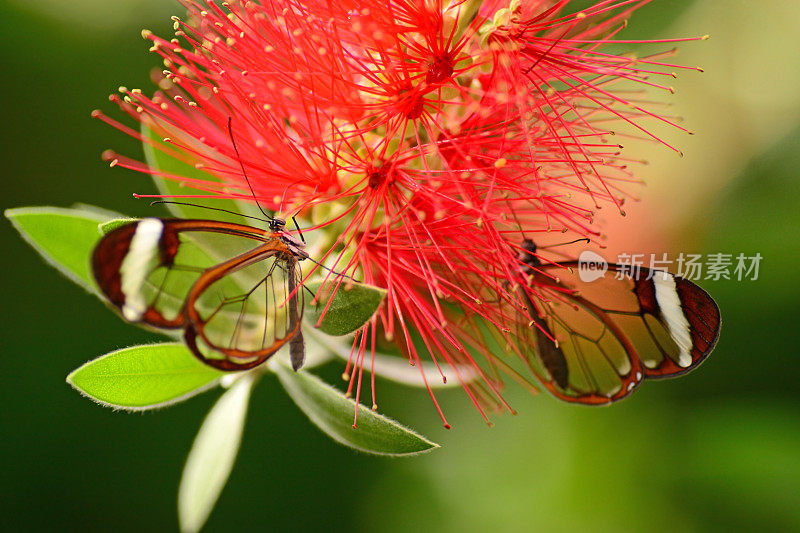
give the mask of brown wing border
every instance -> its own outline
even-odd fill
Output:
[[[173,262],[180,244],[178,234],[184,232],[219,233],[252,239],[255,245],[253,249],[214,266],[201,273],[186,296],[181,309],[175,319],[167,319],[156,309],[149,307],[137,322],[160,329],[184,329],[184,338],[187,345],[196,357],[205,363],[220,370],[235,371],[246,370],[260,365],[300,331],[303,310],[301,305],[298,315],[292,317],[293,329],[279,341],[267,348],[253,352],[221,348],[206,342],[213,350],[223,355],[224,359],[207,358],[199,348],[197,340],[203,337],[200,317],[189,314],[190,303],[209,285],[220,279],[230,272],[276,255],[281,255],[285,261],[293,260],[296,268],[295,255],[277,234],[269,230],[228,222],[210,220],[157,218],[163,224],[162,233],[158,242],[160,265],[167,266]],[[103,236],[94,249],[91,260],[92,272],[99,288],[119,313],[125,304],[125,295],[122,291],[120,270],[141,219],[122,225]],[[301,289],[297,289],[292,298],[297,298]],[[297,305],[292,308],[297,311]]]
[[[559,398],[568,402],[595,405],[612,403],[630,395],[644,379],[662,379],[681,376],[697,368],[712,352],[719,338],[722,322],[719,307],[712,297],[700,286],[682,277],[663,271],[640,267],[631,273],[631,266],[612,263],[608,264],[608,271],[625,273],[634,283],[633,292],[640,305],[638,314],[644,322],[646,314],[650,314],[668,329],[661,315],[661,310],[655,295],[655,288],[652,276],[661,271],[673,278],[682,309],[689,323],[692,342],[691,356],[692,364],[686,367],[681,367],[668,357],[664,357],[661,363],[655,368],[648,368],[642,364],[639,353],[618,325],[614,322],[613,311],[604,309],[574,293],[566,286],[542,273],[549,272],[557,277],[564,268],[574,270],[579,268],[579,261],[566,261],[556,265],[538,264],[532,270],[536,283],[546,290],[556,290],[566,298],[575,302],[591,312],[607,326],[621,343],[631,362],[631,375],[638,366],[642,374],[631,388],[624,386],[615,396],[607,397],[594,394],[573,396],[562,393],[556,386],[553,379],[548,380],[538,376],[547,389]],[[548,342],[554,350],[559,351],[542,331],[536,330],[537,349],[541,350],[541,342]],[[548,331],[546,323],[534,319],[538,326],[542,326]]]

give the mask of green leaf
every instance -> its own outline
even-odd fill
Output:
[[[140,219],[130,218],[116,218],[99,224],[98,228],[101,234],[105,235],[118,228],[125,225],[134,222],[136,222]]]
[[[121,213],[101,207],[78,202],[72,204],[71,209],[75,211],[78,211],[89,217],[99,217],[103,220],[109,220],[117,218],[125,218],[125,216]]]
[[[253,374],[245,374],[233,384],[231,388],[222,395],[206,417],[195,440],[184,468],[178,495],[178,508],[181,531],[185,533],[197,532],[202,528],[215,504],[231,472],[241,441],[250,395],[255,378]]]
[[[320,342],[320,333],[316,331],[312,334],[306,334],[311,328],[305,328],[304,334],[305,344],[306,356],[303,368],[307,370],[326,363],[333,358],[332,352],[327,342]],[[332,337],[327,338],[332,339]]]
[[[81,393],[103,405],[128,410],[143,410],[167,406],[187,399],[215,385],[224,373],[202,363],[181,343],[163,343],[136,346],[112,352],[85,364],[74,371],[67,378],[67,382]]]
[[[338,287],[333,283],[328,283],[322,289],[322,282],[310,282],[305,285],[316,297],[317,302],[307,302],[304,316],[307,321],[328,335],[337,336],[345,335],[353,332],[365,324],[373,315],[385,297],[386,291],[380,288],[358,283],[341,283]],[[324,316],[320,322],[323,312]]]
[[[305,372],[295,372],[283,364],[275,364],[275,370],[282,384],[290,396],[313,423],[337,442],[363,452],[380,455],[399,456],[410,456],[430,451],[439,446],[398,423],[359,404],[358,409],[358,428],[353,427],[354,415],[356,403],[316,377]]]
[[[146,125],[142,125],[142,133],[145,138],[150,139],[152,143],[145,142],[143,146],[147,163],[156,173],[151,174],[159,194],[167,197],[187,195],[212,196],[214,193],[188,186],[182,181],[163,177],[160,173],[168,175],[206,183],[216,188],[221,181],[218,177],[198,169],[194,166],[174,157],[160,148],[174,153],[179,150],[174,146],[163,142],[162,138]],[[211,198],[207,200],[200,198],[191,198],[184,200],[177,198],[177,202],[188,202],[233,212],[228,213],[180,204],[164,204],[173,216],[185,219],[212,219],[242,224],[246,220],[234,213],[240,213],[258,217],[262,214],[250,203],[226,199]],[[193,232],[185,237],[193,241],[210,256],[219,261],[227,260],[243,251],[236,246],[232,246],[230,239],[220,239],[218,235],[205,232]],[[240,190],[233,188],[231,192],[242,194]],[[248,283],[256,283],[259,279],[250,279]]]
[[[179,151],[175,146],[163,142],[163,139],[147,126],[142,125],[142,135],[146,138],[151,140],[153,144],[147,142],[143,144],[146,161],[151,168],[168,175],[207,182],[211,185],[219,184],[219,178],[195,167],[168,154],[159,147],[172,152]],[[207,191],[190,187],[183,182],[153,174],[152,176],[159,193],[166,196],[179,195],[209,195],[214,194]],[[166,204],[166,208],[175,216],[180,218],[197,219],[209,218],[209,210],[191,206],[172,204]],[[251,211],[237,201],[228,199],[213,199],[209,206],[236,212],[246,212]],[[214,211],[214,219],[238,223],[242,223],[242,217],[222,212]],[[197,199],[190,199],[186,202],[197,202]],[[199,203],[203,203],[201,198]]]
[[[5,215],[28,243],[49,263],[69,278],[91,292],[96,292],[95,284],[90,271],[89,259],[94,247],[101,236],[98,230],[98,225],[107,221],[106,217],[86,209],[74,209],[51,207],[28,207],[5,210]]]

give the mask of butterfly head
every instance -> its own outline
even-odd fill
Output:
[[[276,217],[270,219],[269,223],[269,227],[270,231],[275,232],[283,232],[285,228],[286,224],[285,220]]]
[[[302,260],[309,257],[305,249],[305,243],[285,231],[286,223],[284,219],[276,218],[272,218],[269,222],[269,229],[271,232],[279,234],[279,239],[288,246],[291,254],[293,256],[298,260]]]

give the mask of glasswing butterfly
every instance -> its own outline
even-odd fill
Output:
[[[92,271],[100,289],[126,320],[145,324],[160,329],[183,329],[184,340],[195,356],[208,365],[223,370],[237,371],[251,369],[263,363],[288,342],[292,366],[297,371],[305,360],[305,347],[301,324],[304,308],[302,273],[299,262],[309,258],[303,240],[298,240],[285,231],[285,220],[268,215],[259,203],[241,160],[233,134],[232,117],[228,117],[227,130],[244,178],[260,211],[267,219],[267,230],[235,223],[209,220],[148,218],[122,225],[105,235],[93,251]],[[255,217],[212,207],[184,204],[220,211],[249,218]],[[161,200],[157,203],[181,203]],[[296,220],[292,217],[301,238]]]
[[[523,242],[519,259],[522,271],[532,283],[529,287],[520,287],[519,292],[527,307],[526,316],[518,322],[518,337],[526,364],[551,393],[565,401],[596,405],[612,403],[631,394],[644,379],[657,379],[679,376],[696,368],[713,350],[719,335],[721,322],[719,308],[710,295],[694,283],[665,271],[608,263],[606,275],[592,281],[583,281],[578,273],[579,262],[573,261],[545,264],[536,255],[536,245],[527,238]]]
[[[267,230],[223,221],[146,218],[117,227],[104,236],[94,250],[92,258],[93,273],[100,289],[126,320],[145,324],[160,329],[182,329],[186,344],[201,361],[220,370],[246,370],[261,364],[288,342],[293,367],[297,370],[302,366],[305,354],[301,323],[303,312],[302,275],[299,262],[308,258],[304,243],[285,232],[285,220],[270,217]]]

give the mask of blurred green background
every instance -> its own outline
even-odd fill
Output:
[[[453,430],[443,430],[426,394],[379,382],[381,411],[411,425],[444,447],[419,459],[391,460],[358,455],[331,442],[307,421],[272,379],[256,388],[238,462],[206,531],[254,529],[409,531],[623,530],[627,531],[800,530],[800,420],[798,354],[800,208],[800,5],[795,0],[657,0],[635,15],[625,37],[712,35],[710,41],[682,45],[679,63],[704,66],[705,73],[682,73],[669,114],[684,116],[695,136],[666,133],[687,154],[683,159],[655,145],[645,148],[650,164],[639,173],[649,182],[623,226],[609,217],[610,250],[763,254],[759,280],[702,282],[723,309],[723,331],[717,350],[701,368],[680,380],[646,383],[632,398],[610,408],[593,409],[563,404],[547,396],[532,397],[511,385],[508,397],[520,415],[499,417],[488,429],[460,391],[441,394]],[[99,302],[49,268],[6,222],[0,226],[3,263],[2,379],[2,487],[0,528],[11,531],[129,531],[177,529],[176,493],[183,462],[204,414],[219,394],[213,391],[166,411],[143,414],[116,413],[86,401],[63,381],[68,372],[87,360],[116,348],[150,340],[153,336],[122,323]],[[142,26],[169,36],[171,14],[183,14],[180,7],[166,0],[4,0],[0,5],[3,199],[5,207],[93,203],[138,216],[152,211],[130,195],[149,188],[144,176],[107,167],[98,156],[105,147],[139,157],[139,145],[88,116],[94,107],[115,113],[104,97],[121,85],[150,89],[149,70],[158,63],[138,34]],[[332,367],[325,372],[329,379],[342,371]]]

